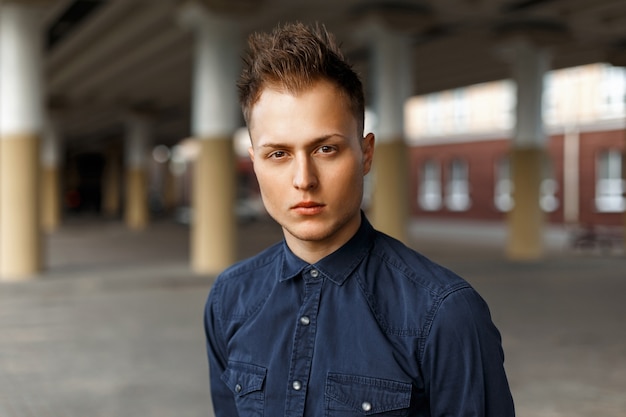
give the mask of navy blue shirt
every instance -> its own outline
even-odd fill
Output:
[[[500,335],[492,322],[487,304],[465,280],[388,236],[373,229],[364,216],[356,235],[341,248],[312,265],[294,255],[283,240],[254,257],[234,265],[221,274],[212,288],[206,305],[205,320],[212,400],[217,417],[342,416],[479,416],[508,417],[514,415],[513,403],[504,369]]]

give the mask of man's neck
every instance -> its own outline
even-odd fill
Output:
[[[295,255],[309,264],[313,264],[339,249],[344,245],[357,233],[362,221],[360,214],[358,220],[353,227],[348,228],[339,236],[332,236],[331,238],[320,240],[313,240],[309,241],[300,239],[294,236],[284,228],[283,229],[285,240],[289,248]]]

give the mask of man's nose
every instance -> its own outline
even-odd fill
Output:
[[[308,157],[300,157],[295,159],[295,171],[293,179],[293,186],[298,189],[303,190],[309,190],[314,188],[318,185],[318,180],[316,170],[313,161]]]

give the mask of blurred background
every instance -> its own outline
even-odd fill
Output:
[[[0,2],[0,416],[190,416],[211,415],[202,325],[202,306],[215,275],[225,267],[281,239],[281,231],[265,213],[247,153],[249,139],[238,106],[235,86],[248,34],[292,20],[323,23],[337,37],[346,56],[363,78],[367,99],[366,130],[377,134],[375,170],[368,175],[363,206],[374,225],[465,276],[483,294],[503,335],[507,370],[520,416],[626,416],[626,306],[625,215],[626,83],[626,3],[621,0],[346,0],[342,1],[232,0],[4,0]]]

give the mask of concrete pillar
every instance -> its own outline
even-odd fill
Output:
[[[404,138],[404,104],[411,92],[411,48],[408,37],[378,27],[374,31],[371,40],[373,48],[372,60],[373,80],[373,107],[377,116],[376,143],[373,168],[374,186],[371,204],[371,220],[376,228],[404,242],[408,241],[407,226],[409,214],[408,169],[408,153]]]
[[[39,150],[43,121],[42,32],[38,12],[26,6],[4,2],[0,6],[0,280],[16,280],[29,278],[41,270],[41,241],[39,205],[40,193],[40,163]]]
[[[513,260],[534,260],[542,257],[544,250],[543,234],[544,216],[539,204],[540,198],[540,188],[547,156],[547,140],[542,115],[542,100],[544,84],[544,76],[549,69],[550,57],[546,49],[523,40],[515,40],[510,46],[508,57],[511,63],[513,78],[517,85],[516,123],[511,146],[511,159],[514,206],[508,216],[508,239],[506,251],[508,257]]]
[[[235,214],[236,176],[233,146],[233,136],[240,123],[240,112],[237,101],[236,80],[239,73],[239,59],[241,47],[239,36],[233,29],[237,25],[212,15],[197,3],[188,3],[180,12],[181,23],[193,30],[195,45],[194,54],[192,112],[192,134],[197,141],[199,152],[194,163],[192,196],[191,249],[191,267],[198,274],[216,274],[236,260],[236,218]]]
[[[128,131],[125,143],[125,204],[124,217],[127,227],[132,230],[142,230],[146,228],[149,221],[148,204],[147,181],[147,157],[149,137],[151,133],[149,120],[145,117],[141,115],[134,115],[128,118],[127,127]]]
[[[102,208],[104,216],[110,218],[114,218],[118,216],[120,212],[121,202],[121,174],[122,170],[121,161],[121,151],[117,145],[110,145],[105,152],[105,162],[102,180]]]
[[[575,225],[579,224],[580,200],[580,133],[577,126],[567,126],[564,134],[563,157],[563,215],[565,224]]]
[[[59,136],[58,128],[54,122],[49,121],[45,127],[41,148],[41,221],[43,231],[50,233],[58,229],[61,222],[61,185],[60,176],[61,154],[61,140]]]

